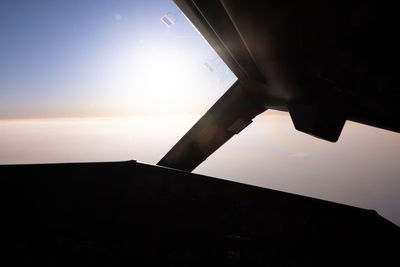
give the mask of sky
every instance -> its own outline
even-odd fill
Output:
[[[200,113],[206,110],[236,79],[232,73],[186,19],[172,1],[127,1],[73,0],[28,1],[1,1],[0,18],[0,118],[22,118],[106,116],[126,115],[144,113],[187,112]],[[176,22],[170,29],[159,20],[166,14]],[[215,66],[212,72],[204,64]]]
[[[154,165],[229,87],[237,79],[171,1],[108,1],[92,0],[10,1],[2,0],[0,11],[0,164],[113,161],[133,159]],[[228,142],[197,168],[193,172],[220,178],[376,210],[383,216],[400,225],[400,178],[400,134],[350,122],[347,122],[338,143],[330,143],[296,131],[287,113],[268,111],[256,118],[252,124]],[[175,23],[169,28],[159,19],[166,14]]]

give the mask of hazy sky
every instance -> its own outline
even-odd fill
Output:
[[[400,134],[354,123],[347,122],[338,143],[332,143],[320,140],[295,130],[289,116],[285,113],[268,111],[255,119],[253,123],[239,134],[235,136],[197,168],[193,172],[259,186],[318,198],[375,210],[387,218],[400,225],[400,178],[399,158],[400,154]],[[78,162],[136,160],[152,164],[157,163],[161,158],[197,120],[200,115],[168,115],[137,115],[129,117],[97,118],[36,119],[22,120],[0,120],[0,164],[25,163]]]
[[[28,163],[136,160],[155,164],[229,87],[236,80],[233,75],[171,1],[111,1],[89,0],[9,1],[1,0],[0,8],[0,164]],[[376,210],[400,226],[400,167],[400,134],[348,122],[338,142],[329,143],[296,131],[286,113],[267,111],[239,135],[233,138],[194,171],[198,173]],[[169,29],[159,18],[167,14],[175,23]]]

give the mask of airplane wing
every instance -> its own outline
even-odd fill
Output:
[[[246,92],[238,80],[201,118],[179,141],[160,161],[158,165],[179,169],[187,171],[191,171],[195,168],[216,150],[233,136],[237,134],[251,123],[253,118],[259,114],[265,111],[264,106],[257,102],[258,100]]]
[[[295,129],[328,141],[337,142],[346,120],[350,120],[400,133],[400,113],[397,105],[400,99],[400,66],[400,42],[395,34],[400,25],[397,14],[400,10],[393,4],[374,6],[368,1],[355,2],[341,1],[287,1],[183,0],[175,0],[176,4],[237,77],[237,81],[165,156],[158,164],[164,166],[191,171],[228,140],[249,124],[254,117],[267,109],[274,109],[289,112]]]

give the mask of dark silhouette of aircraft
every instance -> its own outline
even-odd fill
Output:
[[[253,118],[268,109],[275,109],[289,112],[296,129],[332,142],[338,139],[346,119],[398,132],[400,128],[397,104],[399,99],[399,42],[397,37],[399,14],[395,4],[369,1],[247,1],[175,0],[178,6],[236,75],[238,80],[157,164],[170,168],[141,164],[134,161],[101,163],[17,165],[0,165],[0,266],[125,266],[130,265],[203,266],[207,265],[240,266],[383,266],[397,262],[400,249],[400,228],[373,211],[189,173],[229,139],[250,124]]]
[[[284,0],[250,1],[196,1],[175,0],[177,5],[239,79],[160,161],[158,165],[166,166],[191,171],[234,135],[238,133],[251,123],[253,118],[268,109],[272,109],[289,112],[296,129],[331,142],[337,142],[346,119],[396,132],[400,131],[400,115],[398,107],[400,93],[398,89],[399,77],[400,42],[396,35],[399,24],[398,8],[392,6],[390,2],[377,3],[373,1],[288,1]]]

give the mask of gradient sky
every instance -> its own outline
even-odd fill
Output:
[[[110,1],[90,0],[8,1],[2,0],[0,7],[0,164],[62,162],[108,161],[134,159],[154,165],[229,87],[237,79],[171,1]],[[196,169],[197,173],[314,197],[375,210],[400,226],[400,167],[400,134],[354,123],[347,122],[338,143],[329,143],[296,131],[287,113],[267,111],[239,135],[233,138]],[[159,20],[165,13],[174,19],[175,23],[170,29]]]
[[[229,86],[236,78],[179,11],[172,1],[131,1],[70,0],[28,1],[1,1],[0,18],[0,118],[55,117],[86,116],[104,116],[128,114],[178,112],[182,111],[200,113],[206,110]],[[176,22],[171,28],[166,27],[159,18],[168,13]],[[212,72],[205,66],[207,62],[215,67]]]

